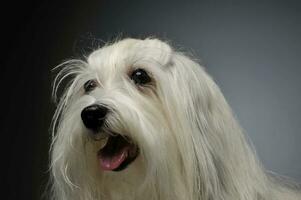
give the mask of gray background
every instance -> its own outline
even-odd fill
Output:
[[[292,178],[301,183],[301,115],[301,71],[300,67],[301,57],[301,1],[278,1],[252,0],[248,1],[212,0],[187,1],[169,0],[91,0],[87,1],[77,0],[14,0],[6,3],[3,7],[6,12],[0,12],[1,36],[0,82],[1,88],[0,128],[1,138],[0,153],[2,162],[1,180],[4,184],[5,199],[32,199],[40,200],[48,180],[48,172],[50,137],[49,129],[55,105],[51,100],[51,84],[56,74],[50,70],[66,59],[81,57],[97,45],[121,35],[142,38],[149,36],[154,36],[170,41],[177,48],[190,52],[199,59],[221,88],[241,124],[253,142],[259,157],[267,169]]]

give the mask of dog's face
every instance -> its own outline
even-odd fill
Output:
[[[169,128],[166,121],[166,113],[162,112],[163,106],[159,94],[160,80],[168,77],[163,77],[165,69],[171,63],[168,63],[171,52],[170,48],[166,44],[156,40],[143,41],[137,40],[125,40],[114,45],[103,48],[92,53],[89,57],[87,63],[87,75],[83,76],[84,82],[81,89],[80,94],[76,99],[85,101],[80,114],[78,117],[84,127],[83,132],[92,139],[92,143],[99,147],[97,153],[97,157],[100,170],[107,171],[121,171],[125,169],[140,156],[146,157],[147,152],[147,148],[153,149],[158,145],[166,146],[164,143],[160,144],[164,139],[164,134],[158,138],[158,131],[163,132],[170,132]],[[90,99],[86,102],[84,99]]]
[[[187,179],[193,179],[193,170],[198,170],[193,163],[197,160],[195,153],[195,144],[201,142],[196,138],[201,126],[205,132],[207,116],[210,112],[210,99],[213,95],[211,81],[200,66],[183,55],[172,50],[168,44],[155,39],[138,40],[132,39],[126,39],[95,51],[88,57],[87,61],[68,61],[67,67],[63,68],[57,79],[59,85],[61,80],[70,75],[74,75],[61,101],[54,119],[56,126],[52,155],[53,174],[55,178],[59,179],[62,173],[61,181],[67,182],[71,188],[74,185],[82,187],[99,180],[106,185],[125,177],[136,182],[139,178],[139,185],[148,179],[147,184],[162,184],[157,180],[164,177],[170,179],[177,174],[172,184],[182,184],[178,176],[183,176]],[[171,186],[163,185],[162,189]],[[90,179],[94,180],[89,183]]]

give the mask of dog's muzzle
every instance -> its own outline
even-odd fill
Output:
[[[101,140],[106,140],[105,145],[101,147],[97,153],[97,157],[99,161],[99,164],[102,170],[111,171],[120,171],[124,169],[131,163],[135,160],[139,153],[139,149],[137,145],[128,137],[123,134],[118,133],[110,131],[110,127],[103,127],[109,111],[107,107],[98,104],[94,104],[82,109],[81,116],[83,123],[87,129],[91,130],[93,139],[97,140],[98,137]]]
[[[81,117],[84,124],[86,128],[90,129],[94,132],[96,132],[103,126],[106,116],[108,112],[108,108],[107,108],[104,106],[97,104],[93,104],[83,109],[81,113]]]

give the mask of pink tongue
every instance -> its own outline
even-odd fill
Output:
[[[127,158],[128,154],[128,148],[124,147],[124,148],[119,151],[120,152],[113,154],[115,155],[110,156],[102,155],[99,156],[100,167],[104,170],[106,170],[110,171],[115,169],[119,167],[123,161]]]

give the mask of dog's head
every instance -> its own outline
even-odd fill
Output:
[[[168,44],[156,39],[137,40],[133,39],[125,39],[103,47],[90,54],[86,61],[78,60],[71,60],[61,65],[62,69],[57,77],[54,91],[60,85],[61,81],[67,77],[73,76],[62,97],[54,117],[54,130],[52,150],[52,172],[55,184],[61,196],[68,196],[77,189],[81,190],[80,194],[86,197],[91,194],[102,195],[112,189],[112,185],[122,188],[126,185],[135,187],[136,195],[145,188],[153,188],[153,195],[168,195],[186,198],[202,190],[206,190],[201,180],[214,181],[217,175],[215,163],[222,163],[220,154],[223,150],[224,155],[230,152],[228,147],[222,150],[226,145],[228,139],[222,140],[224,132],[220,131],[226,127],[232,129],[236,125],[231,116],[231,112],[218,88],[211,79],[199,65],[184,55],[173,50]]]

